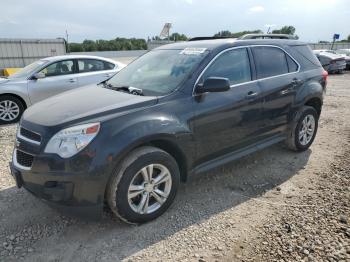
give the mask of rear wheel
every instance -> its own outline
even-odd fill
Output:
[[[289,134],[286,143],[289,148],[295,151],[304,151],[308,149],[313,142],[317,132],[318,127],[318,123],[319,117],[317,111],[312,107],[308,106],[304,106],[297,114],[297,118],[293,125],[289,131]]]
[[[21,100],[13,96],[7,95],[3,95],[5,96],[0,96],[0,124],[6,124],[15,123],[19,121],[22,115],[24,110],[24,106]]]
[[[107,189],[106,196],[109,206],[114,213],[123,220],[128,223],[143,223],[155,219],[166,211],[174,200],[180,180],[180,176],[178,166],[174,158],[166,152],[160,149],[152,147],[143,147],[135,150],[126,157],[119,166],[118,170],[114,174],[109,183]]]

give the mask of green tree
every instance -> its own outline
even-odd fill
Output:
[[[176,32],[174,34],[173,32],[170,36],[170,40],[177,41],[187,41],[188,39],[188,37],[184,34],[180,34]]]
[[[101,51],[134,50],[146,50],[147,48],[147,44],[145,40],[143,39],[139,39],[133,38],[129,39],[125,38],[116,38],[112,40],[95,40],[97,41],[89,40],[84,40],[83,43],[73,43],[69,44],[70,51],[73,52],[79,52],[83,51],[87,52],[92,51]]]
[[[78,43],[69,43],[69,52],[83,52],[84,50],[82,46],[82,44]]]
[[[294,35],[296,30],[294,26],[284,26],[280,29],[276,29],[271,32],[274,34],[283,34]]]
[[[91,40],[84,40],[82,44],[84,51],[96,51],[97,49],[97,47],[95,41]]]

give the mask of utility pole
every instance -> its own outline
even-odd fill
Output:
[[[69,37],[67,29],[65,32],[66,32],[66,52],[69,53]]]

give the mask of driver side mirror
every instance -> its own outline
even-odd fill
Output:
[[[34,80],[36,80],[41,79],[46,77],[46,75],[44,73],[40,72],[36,73],[32,76],[33,81]]]
[[[217,77],[210,77],[206,79],[203,84],[198,84],[196,88],[196,93],[203,94],[201,93],[212,92],[222,92],[226,91],[230,89],[230,84],[229,79],[225,78]]]

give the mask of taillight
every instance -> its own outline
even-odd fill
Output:
[[[323,79],[326,83],[328,78],[328,73],[325,69],[322,74]]]

